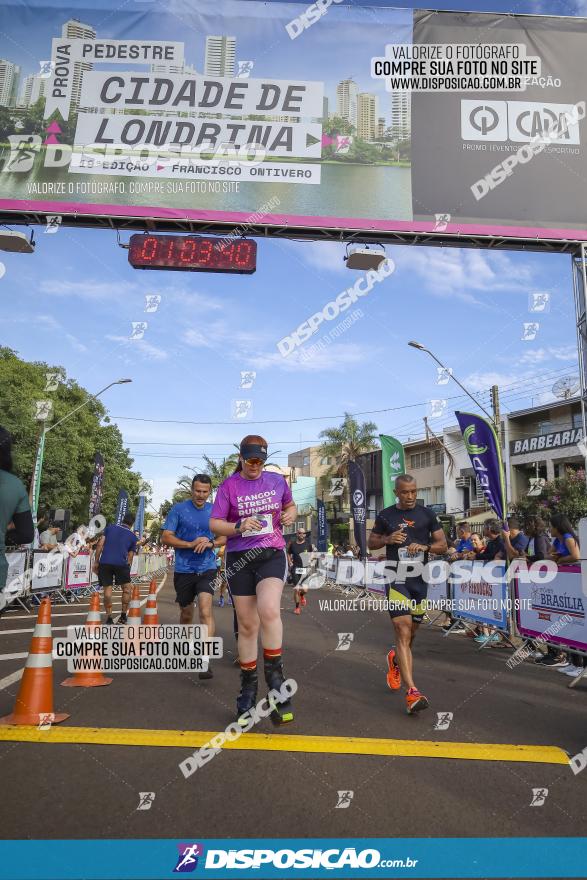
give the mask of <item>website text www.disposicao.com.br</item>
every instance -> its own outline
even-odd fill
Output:
[[[345,868],[358,869],[395,868],[414,868],[419,861],[408,856],[396,859],[382,858],[380,852],[375,849],[358,850],[352,847],[345,848],[315,849],[296,849],[282,848],[277,850],[267,849],[211,849],[206,852],[205,870],[224,869],[233,870],[258,869],[265,865],[280,869],[302,869],[306,868],[332,870]]]

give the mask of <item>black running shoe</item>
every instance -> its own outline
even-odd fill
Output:
[[[565,667],[569,665],[569,661],[563,657],[557,656],[547,655],[543,661],[539,663],[539,665],[551,668],[560,668]]]
[[[116,623],[122,625],[128,624],[127,623],[127,614],[125,613],[121,613]]]
[[[110,615],[106,618],[105,625],[113,625],[114,623],[113,617]]]

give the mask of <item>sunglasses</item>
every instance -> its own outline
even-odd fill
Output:
[[[255,466],[259,466],[264,464],[263,460],[256,458],[250,458],[246,460],[247,464]]]

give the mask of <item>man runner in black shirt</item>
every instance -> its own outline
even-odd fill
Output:
[[[387,599],[396,606],[389,609],[396,638],[396,647],[389,651],[387,683],[392,690],[400,689],[402,677],[406,688],[406,702],[408,715],[428,707],[428,700],[416,687],[413,677],[411,646],[424,615],[427,584],[417,570],[411,575],[408,563],[426,565],[429,552],[440,555],[447,552],[447,542],[444,532],[433,511],[416,503],[417,487],[415,479],[411,475],[403,474],[395,479],[396,504],[382,510],[377,517],[368,542],[369,549],[386,548],[386,558],[397,565],[397,579],[387,585]],[[394,572],[388,572],[388,577],[394,577]]]
[[[305,567],[301,554],[312,552],[314,549],[306,533],[305,529],[302,528],[297,530],[295,539],[291,541],[287,547],[287,556],[291,571],[292,582],[294,585],[295,614],[300,614],[300,604],[303,608],[307,603],[306,596],[307,587],[300,583],[304,576],[305,572]]]

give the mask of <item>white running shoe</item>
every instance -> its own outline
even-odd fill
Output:
[[[583,667],[579,667],[572,664],[570,664],[567,668],[563,670],[558,670],[569,676],[575,677],[580,675],[583,671]]]

